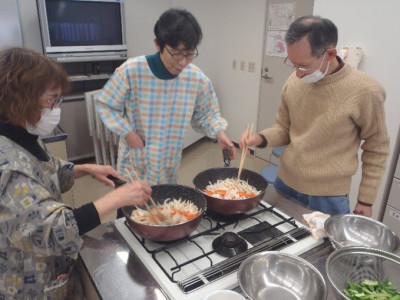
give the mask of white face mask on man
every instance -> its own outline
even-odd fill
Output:
[[[319,69],[318,69],[312,73],[304,76],[300,78],[299,79],[304,82],[309,83],[315,83],[324,78],[326,75],[328,71],[330,63],[330,60],[323,74],[320,69],[321,68],[324,61],[325,56],[326,52],[325,52],[320,66]]]
[[[57,108],[52,108],[54,109],[47,108],[43,108],[41,111],[41,117],[38,123],[34,126],[26,121],[27,131],[30,133],[36,135],[42,136],[46,136],[50,134],[60,122],[61,110],[59,107]]]

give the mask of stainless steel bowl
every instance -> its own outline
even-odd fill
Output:
[[[381,250],[364,247],[348,247],[332,252],[328,257],[326,263],[326,270],[328,279],[333,287],[337,299],[350,299],[343,292],[348,286],[347,280],[359,284],[365,279],[379,281],[390,280],[399,290],[400,286],[400,257],[394,254]]]
[[[400,249],[400,239],[392,230],[382,223],[364,216],[349,214],[341,214],[337,215],[333,215],[325,221],[324,228],[326,233],[335,249],[339,249],[350,246],[369,247],[395,253]]]
[[[253,300],[265,299],[294,300],[306,299],[309,300],[324,300],[327,296],[327,288],[324,278],[316,268],[302,258],[282,252],[274,251],[268,251],[252,255],[244,260],[241,264],[238,271],[238,280],[241,288],[247,297]]]

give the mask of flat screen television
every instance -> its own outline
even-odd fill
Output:
[[[37,0],[37,4],[43,45],[44,50],[44,54],[54,58],[61,62],[66,61],[90,61],[97,60],[126,59],[127,55],[127,48],[125,35],[124,8],[124,2],[117,0]]]

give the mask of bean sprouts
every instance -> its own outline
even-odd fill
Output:
[[[181,200],[181,198],[177,199],[167,198],[162,205],[157,205],[157,209],[161,212],[164,218],[160,219],[155,207],[151,208],[151,214],[149,211],[139,208],[138,208],[132,212],[131,217],[132,220],[138,223],[149,225],[173,225],[183,223],[188,221],[198,216],[202,212],[195,204],[188,200]]]
[[[254,197],[261,193],[256,188],[248,184],[248,182],[244,180],[240,180],[232,178],[227,178],[229,179],[219,180],[213,184],[210,182],[203,191],[208,195],[216,198],[225,199],[245,199]]]

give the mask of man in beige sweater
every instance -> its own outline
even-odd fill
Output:
[[[276,124],[247,139],[243,132],[240,142],[240,146],[274,147],[287,145],[280,159],[280,165],[274,187],[289,198],[311,209],[331,214],[346,213],[350,212],[348,195],[350,190],[351,180],[358,167],[358,152],[361,144],[362,178],[359,189],[357,203],[352,212],[367,216],[372,216],[372,206],[375,200],[389,151],[389,140],[386,129],[384,108],[385,92],[382,86],[370,76],[347,65],[337,55],[336,47],[338,35],[336,26],[329,20],[314,16],[299,17],[292,23],[285,37],[288,55],[284,63],[295,69],[283,86],[280,105],[276,120]]]

